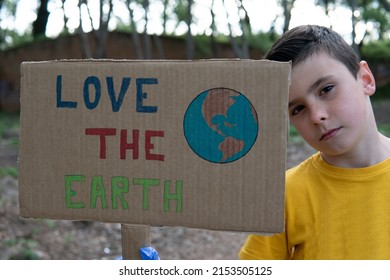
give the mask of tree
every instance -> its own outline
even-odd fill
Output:
[[[335,0],[316,0],[316,5],[323,6],[325,11],[326,16],[330,19],[331,5],[335,5]],[[332,24],[330,21],[330,28],[332,28]]]
[[[205,47],[199,49],[199,43],[207,44],[207,52],[218,58],[216,43],[218,37],[229,40],[236,57],[245,58],[249,57],[249,45],[254,43],[258,45],[257,37],[272,38],[276,33],[273,24],[270,31],[273,36],[267,36],[253,33],[251,18],[246,5],[254,0],[211,0],[207,5],[196,0],[95,0],[78,0],[79,18],[79,25],[77,32],[81,39],[84,57],[105,58],[108,33],[108,23],[112,20],[118,20],[113,15],[114,5],[122,5],[122,9],[127,9],[129,22],[122,21],[122,25],[127,24],[126,29],[131,31],[131,37],[135,50],[137,58],[147,59],[152,58],[153,51],[157,50],[159,58],[164,58],[164,51],[159,37],[152,34],[151,22],[152,18],[151,10],[154,5],[160,5],[160,19],[163,34],[178,35],[178,27],[186,27],[185,34],[187,58],[193,59],[197,50],[205,51]],[[390,0],[316,0],[316,4],[324,7],[324,12],[331,19],[332,12],[341,5],[351,10],[351,34],[353,46],[357,52],[364,42],[356,39],[356,31],[357,25],[361,31],[366,26],[362,39],[384,39],[389,35],[390,21]],[[69,12],[64,12],[71,0],[38,0],[37,17],[33,24],[33,30],[26,30],[27,35],[34,34],[35,38],[45,34],[49,16],[48,5],[49,1],[62,4],[64,28],[64,33],[73,33],[72,27],[68,30],[68,23],[75,22]],[[12,25],[5,24],[14,13],[19,0],[0,0],[1,19],[3,25],[0,25],[0,43],[2,48],[11,42],[15,43],[17,34]],[[289,29],[295,0],[277,0],[281,13],[277,15],[277,22],[283,19],[282,27],[284,32]],[[210,25],[207,30],[203,30],[203,41],[193,37],[202,34],[195,34],[195,27],[201,18],[193,12],[202,6],[209,10]],[[224,13],[228,19],[227,25],[227,34],[221,32],[216,23],[216,17]],[[92,4],[98,3],[98,12],[90,11]],[[234,10],[227,10],[227,5],[232,3],[236,5]],[[166,29],[175,21],[176,27],[171,31]],[[226,9],[216,10],[218,2],[222,4]],[[93,28],[89,35],[84,28],[89,25]]]
[[[186,55],[188,59],[193,59],[195,55],[195,42],[193,38],[191,26],[193,22],[192,9],[193,4],[193,0],[176,0],[176,4],[174,10],[177,20],[177,26],[178,26],[182,23],[183,23],[187,26],[186,39]]]
[[[346,2],[349,7],[351,11],[351,29],[352,47],[358,55],[360,55],[359,50],[359,48],[356,42],[356,27],[357,19],[355,13],[357,8],[357,4],[356,0],[346,0]]]
[[[289,30],[290,23],[291,19],[291,12],[293,8],[295,0],[281,0],[281,4],[283,11],[284,20],[283,33]]]
[[[388,0],[345,0],[341,2],[348,7],[351,11],[351,32],[352,46],[358,55],[360,55],[360,50],[362,46],[364,37],[367,35],[367,23],[370,22],[376,25],[376,30],[378,34],[379,38],[383,38],[389,27],[389,19],[390,5]],[[360,42],[357,41],[356,34],[356,27],[358,23],[364,23],[366,27],[366,30]]]
[[[211,21],[210,27],[211,31],[210,38],[210,46],[211,52],[213,57],[219,57],[218,51],[216,43],[217,28],[216,27],[215,21],[214,4],[214,0],[212,0],[210,9]]]
[[[248,58],[248,46],[245,35],[245,30],[242,29],[243,25],[240,18],[240,22],[239,24],[242,32],[241,36],[237,38],[238,37],[233,34],[233,28],[232,24],[230,20],[228,21],[229,35],[229,40],[232,48],[236,56],[240,58]],[[225,7],[225,11],[227,16],[227,18],[229,18],[229,14],[226,7],[226,1],[224,0],[223,3]],[[237,11],[239,18],[240,16],[240,7],[237,7]],[[242,4],[240,0],[239,3],[236,2],[236,5],[239,4]]]
[[[144,58],[147,59],[151,59],[152,57],[152,44],[150,36],[147,29],[148,29],[149,15],[149,0],[141,0],[141,4],[144,12],[144,31],[143,31],[145,55]]]
[[[129,14],[131,34],[132,42],[133,42],[137,58],[142,59],[152,59],[153,44],[156,48],[157,52],[159,58],[163,59],[165,56],[160,37],[156,36],[152,36],[148,31],[149,19],[149,10],[150,4],[149,0],[126,0],[126,6],[128,10]],[[137,24],[134,18],[134,14],[136,9],[142,9],[144,22],[143,26],[143,30],[142,34],[138,33]],[[168,5],[168,0],[164,1],[164,5]],[[164,6],[164,13],[166,13],[166,6]]]
[[[27,37],[21,38],[17,32],[7,24],[7,21],[16,19],[15,17],[18,1],[16,0],[0,0],[0,50],[1,50],[19,43]]]
[[[248,42],[252,37],[252,31],[250,19],[247,11],[243,4],[242,0],[236,0],[237,9],[239,17],[239,26],[241,30],[242,34],[241,37],[242,55],[240,55],[244,58],[249,58],[249,42]]]
[[[106,56],[107,41],[108,33],[108,24],[111,17],[113,6],[112,0],[99,0],[99,27],[95,29],[93,26],[93,22],[91,14],[89,10],[88,4],[88,0],[79,0],[79,16],[80,20],[79,31],[83,52],[83,56],[86,58],[105,58]],[[92,52],[89,40],[87,35],[83,29],[82,24],[83,19],[82,14],[82,9],[84,6],[87,11],[89,16],[90,23],[94,31],[92,35],[95,42],[96,47],[94,52]],[[108,6],[108,13],[104,13],[104,6]]]
[[[130,23],[131,31],[131,37],[136,53],[136,57],[139,58],[143,58],[143,49],[142,49],[140,40],[139,35],[137,31],[136,24],[134,20],[133,13],[134,15],[134,9],[132,3],[134,1],[130,0],[126,0],[126,6],[128,10],[129,14]]]
[[[169,17],[168,12],[168,8],[170,0],[163,0],[163,7],[164,7],[162,15],[163,27],[163,34],[166,34],[167,22]]]
[[[41,0],[40,3],[37,13],[37,15],[36,19],[33,23],[33,37],[36,38],[41,36],[45,36],[46,31],[46,27],[48,20],[49,16],[48,5],[49,0]]]
[[[388,0],[378,0],[379,5],[380,6],[375,9],[374,7],[371,11],[367,11],[366,18],[370,18],[375,20],[375,21],[379,23],[379,39],[383,39],[386,32],[389,30],[390,26],[390,21],[389,17],[390,11],[390,1]]]
[[[195,45],[192,33],[192,27],[191,29],[192,19],[192,10],[193,0],[187,0],[186,18],[185,21],[188,27],[186,39],[186,53],[187,59],[193,59],[195,55]]]

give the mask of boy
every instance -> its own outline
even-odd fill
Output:
[[[276,42],[267,55],[267,59],[279,61],[292,61],[292,68],[288,110],[291,122],[296,128],[304,140],[318,152],[296,167],[286,171],[285,232],[269,236],[250,235],[238,255],[243,259],[390,259],[390,139],[378,132],[370,100],[375,91],[374,78],[365,60],[360,62],[351,47],[336,33],[328,28],[317,26],[300,26],[287,32]]]

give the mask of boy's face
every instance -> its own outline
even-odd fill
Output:
[[[325,53],[319,53],[294,66],[292,70],[292,81],[289,94],[289,115],[291,121],[306,142],[314,148],[328,155],[336,156],[356,151],[356,149],[363,149],[373,130],[370,112],[371,108],[369,97],[375,90],[375,81],[365,61],[360,63],[360,69],[356,79],[346,67],[346,66],[334,58]]]

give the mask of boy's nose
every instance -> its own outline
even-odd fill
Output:
[[[311,120],[313,124],[317,125],[325,121],[328,117],[326,110],[321,106],[317,106],[312,108],[310,114],[311,112]]]

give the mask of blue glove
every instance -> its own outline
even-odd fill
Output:
[[[152,247],[143,247],[138,251],[140,251],[140,255],[142,260],[160,260],[160,258],[158,252]]]

